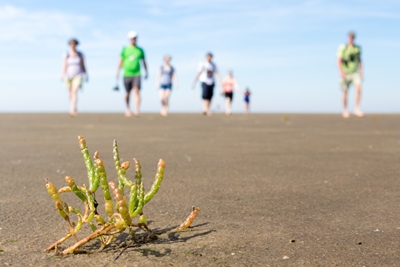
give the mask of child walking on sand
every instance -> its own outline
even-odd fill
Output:
[[[244,113],[247,114],[249,113],[249,109],[250,97],[250,93],[251,95],[249,88],[246,88],[245,92],[244,93],[244,99],[245,109]]]
[[[227,116],[231,115],[231,105],[233,97],[233,90],[235,89],[240,92],[240,88],[236,80],[233,76],[233,72],[229,70],[228,75],[228,76],[224,78],[222,85],[222,93],[225,97],[226,113]]]

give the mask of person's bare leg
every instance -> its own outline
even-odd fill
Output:
[[[164,115],[164,104],[165,106],[164,102],[165,104],[164,100],[165,98],[164,91],[166,90],[160,89],[159,92],[159,96],[161,103],[162,107],[160,113],[163,117]]]
[[[164,95],[164,116],[167,116],[168,114],[169,103],[169,99],[171,92],[171,90],[165,90]]]
[[[170,92],[169,90],[160,90],[160,93],[159,93],[162,106],[160,113],[163,116],[167,116],[168,108],[168,99]]]
[[[70,105],[70,112],[69,112],[71,116],[77,116],[77,92],[79,88],[79,86],[73,85],[71,85],[70,89],[69,87]]]
[[[211,115],[210,108],[210,101],[211,100],[203,99],[203,108],[205,115],[211,116],[209,115]]]
[[[226,115],[231,115],[231,99],[227,97],[225,98],[226,110]]]
[[[129,105],[130,99],[130,92],[127,92],[125,98],[126,103],[126,107],[125,116],[127,117],[131,117],[132,115],[130,108],[130,103]]]
[[[361,95],[361,85],[359,84],[355,86],[356,90],[356,102],[354,114],[359,117],[363,117],[364,115],[365,114],[361,111],[360,107]]]
[[[249,112],[249,103],[247,102],[245,102],[245,112],[243,113],[248,114]]]
[[[343,110],[342,115],[344,118],[348,118],[350,117],[350,113],[348,111],[347,106],[347,102],[348,90],[344,90],[343,93],[343,100],[342,98],[343,104]]]
[[[139,116],[140,100],[140,92],[139,88],[135,87],[133,89],[135,96],[135,105],[134,114],[135,116]]]

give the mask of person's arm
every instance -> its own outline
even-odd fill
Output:
[[[80,54],[82,69],[82,70],[84,73],[86,77],[84,78],[86,78],[86,82],[88,82],[89,79],[88,76],[87,70],[85,64],[84,58],[82,54]]]
[[[361,49],[360,47],[359,61],[358,68],[361,80],[363,80],[363,66],[361,58]]]
[[[361,59],[360,59],[358,68],[359,70],[361,80],[363,80],[364,75],[363,74],[363,65],[361,61]]]
[[[123,63],[123,58],[121,57],[118,63],[116,78],[117,80],[119,79],[120,71],[122,67]]]
[[[340,73],[340,77],[344,79],[346,76],[344,71],[343,70],[343,63],[342,65],[344,50],[346,49],[346,45],[340,45],[338,49],[337,56],[337,65]]]
[[[235,89],[239,92],[241,92],[241,91],[240,87],[235,78],[233,78],[234,88]]]
[[[156,89],[160,89],[160,81],[162,73],[162,71],[160,68],[158,75],[157,74],[156,85]]]
[[[67,68],[67,57],[66,55],[63,59],[62,68],[61,80],[64,80],[66,76]]]
[[[222,87],[223,84],[222,81],[221,77],[218,71],[215,71],[215,75],[217,76],[217,79],[221,87]]]
[[[175,70],[174,70],[172,75],[173,83],[174,81],[174,86],[175,88],[179,88],[177,76],[176,75]]]
[[[142,60],[143,61],[143,65],[145,72],[145,74],[144,78],[147,79],[148,77],[147,65],[144,57]]]
[[[221,94],[224,94],[225,92],[225,85],[227,81],[228,77],[225,77],[222,82],[221,89]]]
[[[342,57],[338,57],[337,62],[338,67],[340,72],[340,76],[343,78],[345,78],[345,74],[342,68]]]
[[[196,84],[202,72],[203,71],[199,71],[196,76],[193,83],[192,88],[193,89],[195,89]]]

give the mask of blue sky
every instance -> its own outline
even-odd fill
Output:
[[[394,0],[311,1],[225,0],[198,0],[94,1],[47,1],[13,0],[0,2],[0,112],[67,112],[69,107],[67,91],[60,80],[61,66],[61,55],[68,49],[67,40],[72,36],[78,38],[82,44],[78,48],[85,54],[90,80],[79,94],[78,112],[124,112],[123,91],[115,92],[111,90],[115,83],[116,68],[120,51],[128,42],[125,34],[132,29],[139,33],[138,43],[145,51],[149,67],[149,79],[143,82],[142,95],[142,112],[155,112],[159,111],[158,91],[155,87],[155,79],[164,54],[172,54],[172,65],[176,68],[180,86],[172,91],[171,112],[201,112],[200,85],[193,91],[191,86],[199,62],[203,59],[206,52],[212,51],[222,76],[231,68],[241,87],[250,87],[252,92],[251,107],[254,112],[341,112],[338,71],[336,65],[336,51],[338,46],[346,41],[346,35],[349,30],[355,30],[357,34],[356,42],[362,46],[365,74],[362,107],[365,112],[400,112],[400,82],[398,78],[400,70],[400,1]],[[243,108],[242,95],[237,93],[234,97],[233,110],[240,113]],[[223,98],[216,93],[212,105],[213,110],[223,109]],[[354,90],[350,92],[350,108],[354,108]]]

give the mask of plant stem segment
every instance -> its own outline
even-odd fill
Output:
[[[190,227],[191,223],[193,222],[197,215],[200,210],[201,209],[197,207],[193,207],[191,213],[187,218],[176,230],[178,231],[182,231]]]
[[[86,141],[83,136],[78,136],[78,141],[81,153],[84,159],[85,165],[87,169],[88,178],[89,190],[91,191],[95,191],[97,190],[93,190],[94,179],[95,174],[94,173],[94,169],[93,165],[86,143]]]

